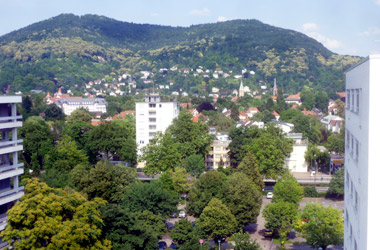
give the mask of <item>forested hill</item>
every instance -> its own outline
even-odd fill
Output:
[[[10,86],[13,91],[27,91],[31,89],[55,90],[62,85],[67,88],[109,75],[115,75],[126,72],[132,73],[142,70],[158,72],[159,68],[169,68],[174,65],[180,68],[195,68],[202,66],[212,71],[218,69],[240,75],[242,69],[252,70],[257,73],[249,80],[252,84],[260,82],[272,82],[274,78],[289,92],[299,91],[305,85],[326,89],[330,91],[344,90],[344,71],[361,58],[334,54],[317,41],[298,32],[274,27],[255,20],[238,20],[182,27],[174,27],[145,24],[137,24],[119,21],[102,16],[92,15],[77,16],[70,14],[63,14],[44,21],[39,22],[0,37],[0,87],[4,89]]]

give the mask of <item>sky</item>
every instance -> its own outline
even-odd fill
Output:
[[[29,25],[64,13],[72,13],[77,15],[94,14],[106,16],[121,21],[176,26],[187,26],[206,23],[213,23],[236,19],[255,19],[267,24],[282,28],[299,31],[317,40],[333,52],[344,55],[351,55],[366,56],[380,53],[380,0],[186,0],[78,0],[0,0],[0,36]]]

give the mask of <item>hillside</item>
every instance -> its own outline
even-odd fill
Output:
[[[240,75],[242,69],[252,70],[257,73],[245,80],[252,86],[260,82],[271,83],[275,77],[279,85],[289,92],[299,91],[305,85],[315,88],[323,88],[331,92],[344,89],[344,70],[358,61],[360,57],[343,56],[335,54],[313,39],[295,31],[283,29],[264,24],[256,20],[238,20],[185,27],[174,27],[123,22],[101,16],[92,15],[78,16],[70,14],[64,14],[28,26],[0,37],[0,87],[4,89],[10,86],[12,91],[38,89],[53,91],[60,86],[67,88],[82,85],[88,81],[127,72],[133,74],[140,70],[158,72],[160,68],[169,68],[173,66],[180,68],[195,68],[202,66],[212,71],[218,69]],[[187,83],[186,89],[200,85],[199,81]],[[205,84],[219,86],[219,81],[207,80]],[[155,84],[169,79],[155,77]]]

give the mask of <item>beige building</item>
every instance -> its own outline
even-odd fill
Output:
[[[210,152],[209,153],[206,158],[206,169],[211,170],[211,169],[215,169],[216,170],[219,166],[222,158],[224,166],[225,167],[230,166],[230,159],[228,154],[229,150],[229,145],[231,141],[224,138],[220,138],[218,139],[213,141]]]

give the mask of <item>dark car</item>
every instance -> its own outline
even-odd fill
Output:
[[[174,224],[170,222],[166,221],[165,224],[166,228],[169,230],[175,229],[174,228]]]
[[[165,241],[160,241],[159,243],[158,241],[158,246],[159,250],[167,249],[167,245]]]
[[[273,190],[273,186],[266,186],[261,190],[266,191],[272,191],[273,193],[274,188]]]
[[[179,247],[178,247],[173,243],[168,247],[171,249],[179,249]]]
[[[273,235],[273,231],[269,229],[265,229],[264,234],[265,237],[272,237]]]

